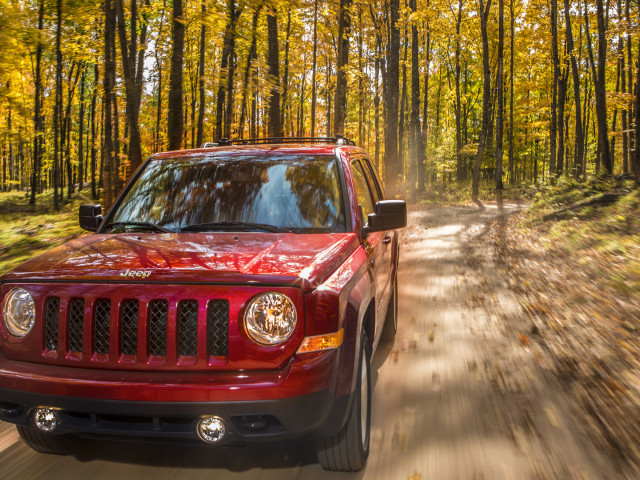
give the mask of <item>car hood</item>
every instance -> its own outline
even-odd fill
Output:
[[[306,290],[313,289],[324,281],[358,246],[358,237],[353,233],[307,234],[238,232],[240,233],[103,234],[80,237],[48,251],[24,263],[2,277],[2,282],[120,282],[143,283],[259,283],[295,284]]]

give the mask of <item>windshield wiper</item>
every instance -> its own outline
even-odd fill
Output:
[[[175,233],[174,231],[152,223],[146,222],[124,221],[119,222],[114,222],[109,224],[106,228],[121,227],[127,227],[127,226],[144,228],[155,231],[165,233]]]
[[[205,230],[217,230],[240,231],[257,229],[275,233],[291,233],[291,231],[284,228],[277,227],[272,225],[257,223],[230,221],[226,221],[224,222],[216,222],[196,224],[185,226],[180,228],[180,231],[184,232]]]

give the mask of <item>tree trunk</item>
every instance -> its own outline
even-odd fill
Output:
[[[577,63],[574,52],[573,38],[570,11],[570,0],[564,0],[566,31],[566,43],[567,53],[570,57],[571,66],[573,81],[574,98],[575,110],[575,140],[576,144],[575,153],[575,167],[574,176],[576,179],[580,178],[583,166],[584,150],[583,151],[584,138],[582,122],[580,96],[580,81]]]
[[[137,31],[137,0],[131,0],[130,42],[127,38],[123,0],[114,0],[117,14],[117,25],[124,78],[126,105],[126,113],[129,130],[129,149],[130,173],[136,170],[142,163],[142,157],[141,142],[138,118],[139,117],[140,93],[136,79],[137,69],[136,64],[138,52]],[[146,29],[146,23],[142,30]]]
[[[626,35],[627,71],[627,86],[628,93],[633,93],[633,60],[631,44],[631,35]],[[631,151],[633,142],[632,140],[635,135],[631,132],[629,132],[627,140],[628,158],[628,171],[632,171],[632,165],[634,161],[633,155]],[[631,125],[633,117],[634,105],[634,100],[628,102],[627,109],[628,129],[631,129]],[[627,25],[631,25],[630,10],[630,0],[625,0],[625,17]]]
[[[398,132],[398,151],[399,165],[403,179],[405,177],[406,172],[405,167],[405,154],[404,150],[405,128],[405,115],[407,99],[407,80],[406,69],[408,49],[406,40],[404,43],[404,50],[402,66],[402,88],[401,92],[399,121]],[[403,38],[407,39],[406,31]]]
[[[491,0],[487,0],[486,6],[483,0],[479,0],[479,11],[481,23],[481,28],[483,59],[483,96],[482,123],[477,154],[475,160],[472,183],[472,199],[478,203],[480,169],[483,158],[491,113],[491,78],[487,24],[490,11]]]
[[[636,77],[636,86],[635,109],[635,147],[632,164],[630,169],[632,174],[636,177],[636,181],[640,181],[640,48],[638,54]]]
[[[160,60],[158,44],[158,39],[163,37],[163,31],[165,15],[166,0],[163,3],[163,8],[161,12],[159,32],[155,44],[154,55],[156,63],[156,70],[158,75],[156,109],[156,123],[155,127],[154,150],[156,151],[164,149],[164,142],[161,142],[161,128],[162,106],[162,89],[163,81],[162,83],[163,75],[162,63]]]
[[[419,42],[418,35],[417,20],[414,19],[411,29],[412,40],[411,81],[412,89],[411,93],[410,142],[410,167],[409,171],[410,193],[410,199],[414,202],[421,183],[424,183],[424,178],[419,174],[420,168],[419,152],[422,148],[420,121],[420,82],[419,59]],[[417,0],[410,0],[410,7],[414,14],[417,10]],[[428,81],[425,81],[425,87],[428,88]],[[425,92],[425,99],[428,97]],[[428,61],[427,63],[427,73],[428,71]]]
[[[268,135],[271,137],[282,137],[282,130],[280,110],[280,84],[279,61],[279,47],[277,27],[277,13],[274,8],[269,10],[267,17],[268,49],[269,82],[271,85],[271,89],[269,101],[269,124]]]
[[[35,129],[32,180],[31,189],[30,204],[35,206],[36,200],[36,194],[40,192],[40,181],[44,136],[44,124],[41,112],[42,108],[42,82],[41,78],[42,72],[42,68],[41,64],[43,47],[42,43],[42,39],[38,36],[36,51],[35,88],[34,111],[34,127]],[[43,29],[44,13],[44,0],[40,0],[38,14],[38,29],[40,35]]]
[[[326,86],[325,90],[326,98],[326,136],[329,137],[332,135],[332,131],[331,124],[332,126],[331,109],[332,111],[331,102],[332,97],[331,92],[331,65],[328,59],[325,56],[326,68]]]
[[[203,143],[205,108],[205,59],[206,37],[207,30],[205,18],[206,16],[206,4],[203,0],[201,4],[202,19],[200,37],[199,62],[198,70],[199,76],[198,80],[199,94],[199,104],[197,130],[197,137],[196,144],[199,148]]]
[[[283,132],[285,135],[289,134],[293,135],[293,123],[290,108],[290,103],[288,98],[289,80],[289,58],[291,23],[291,11],[288,9],[287,16],[285,44],[284,71],[282,82],[282,99],[281,112],[280,110],[281,117],[280,121],[282,126]],[[289,123],[289,127],[287,130],[287,119]]]
[[[113,90],[115,82],[115,41],[116,17],[115,9],[113,2],[118,0],[105,0],[105,50],[104,59],[105,63],[104,74],[104,96],[103,100],[104,114],[103,126],[104,130],[103,155],[103,180],[104,184],[103,201],[105,209],[109,209],[113,203],[114,169],[116,150],[114,147],[113,132]]]
[[[259,4],[254,13],[252,23],[252,38],[250,50],[247,59],[243,84],[242,91],[243,98],[241,106],[240,125],[240,134],[242,135],[244,131],[244,125],[246,120],[247,100],[249,96],[249,81],[253,67],[253,63],[257,54],[257,30],[260,11],[261,11],[263,4]],[[249,136],[253,138],[254,134],[253,129],[250,129]]]
[[[92,199],[97,199],[96,178],[96,163],[97,159],[96,138],[96,107],[98,91],[99,73],[98,63],[94,64],[94,86],[92,94],[91,107],[91,185]]]
[[[312,89],[311,100],[311,123],[310,136],[315,137],[316,132],[315,128],[317,95],[316,92],[316,80],[317,58],[317,31],[318,9],[318,0],[314,0],[313,34],[313,43],[312,66],[312,76],[311,85]]]
[[[509,159],[509,181],[512,186],[515,182],[514,173],[514,144],[513,146],[514,138],[513,134],[514,132],[514,53],[515,25],[514,0],[511,0],[510,5],[510,92],[509,127],[509,149],[508,153]]]
[[[427,19],[426,46],[425,44],[426,56],[426,66],[424,76],[424,92],[423,117],[422,130],[418,122],[417,137],[416,141],[418,150],[417,157],[417,174],[418,180],[417,189],[417,193],[424,193],[426,185],[426,151],[428,144],[428,118],[429,92],[431,49],[430,24]],[[427,7],[429,7],[429,1],[427,0]],[[418,84],[418,95],[420,93]],[[420,100],[418,98],[418,105]]]
[[[62,105],[62,64],[61,41],[62,17],[62,0],[57,0],[57,18],[56,41],[56,65],[55,96],[54,119],[54,191],[53,197],[55,210],[59,209],[58,187],[60,186],[61,175],[60,168],[61,164],[60,139],[60,124]],[[62,190],[60,187],[60,199],[62,196]]]
[[[85,65],[83,63],[80,83],[79,113],[78,124],[78,189],[80,192],[83,188],[83,180],[84,172],[83,165],[84,155],[83,148],[84,126],[85,93],[86,71]]]
[[[552,94],[551,116],[550,129],[550,149],[549,176],[551,184],[555,184],[556,174],[557,134],[557,104],[558,88],[559,66],[559,61],[557,39],[558,41],[557,22],[557,0],[551,0],[551,20],[552,42],[553,79]]]
[[[338,36],[336,84],[335,99],[334,129],[336,134],[344,134],[345,127],[346,107],[347,74],[346,69],[348,65],[349,51],[349,43],[351,26],[349,10],[353,0],[340,0],[339,20],[338,27],[339,34]]]
[[[234,101],[234,82],[233,82],[235,71],[235,43],[237,23],[241,12],[241,8],[236,8],[234,1],[230,1],[231,27],[229,42],[228,63],[228,69],[226,93],[227,97],[226,101],[225,118],[225,137],[230,139],[232,131],[231,129],[232,125]]]
[[[171,60],[170,85],[168,100],[168,115],[167,132],[169,144],[169,150],[176,150],[181,149],[184,124],[183,109],[183,67],[184,34],[185,28],[182,17],[183,15],[182,0],[173,0],[173,10],[172,33],[173,46]]]
[[[364,148],[365,147],[364,122],[365,122],[364,101],[365,96],[364,89],[364,80],[363,75],[359,75],[358,78],[358,144]],[[360,7],[358,7],[358,71],[360,72],[364,72],[363,62],[364,56],[364,34],[362,20],[362,12]]]
[[[504,70],[503,66],[504,60],[504,0],[498,0],[499,6],[498,18],[499,22],[499,29],[497,78],[497,107],[496,130],[496,170],[495,174],[496,188],[498,195],[498,199],[502,200],[502,192],[504,188],[502,179],[503,173],[503,142],[504,110]]]
[[[390,33],[389,52],[388,57],[389,59],[386,77],[387,111],[387,123],[385,143],[385,175],[386,191],[388,198],[393,199],[396,197],[396,188],[398,161],[398,107],[399,75],[400,33],[398,26],[399,14],[399,0],[390,0],[390,22],[389,29]]]
[[[568,66],[564,62],[561,72],[561,77],[558,81],[558,122],[557,126],[558,138],[558,150],[556,158],[556,176],[559,177],[564,174],[565,156],[565,112],[566,94],[568,78]]]
[[[224,75],[229,73],[229,56],[234,27],[235,8],[235,0],[228,0],[227,6],[229,13],[229,19],[225,29],[220,68],[220,75],[218,81],[218,86],[216,108],[216,115],[215,138],[217,141],[223,137],[223,120],[225,118],[225,104],[226,90],[228,86],[228,81],[225,85]]]
[[[606,32],[604,14],[604,9],[602,0],[596,0],[596,7],[598,30],[598,56],[597,69],[594,64],[592,43],[589,31],[589,15],[586,3],[584,12],[586,33],[592,66],[592,72],[594,80],[596,107],[596,117],[598,128],[598,136],[599,150],[607,175],[613,175],[613,161],[610,155],[608,135],[607,118],[606,93],[605,75],[606,71]]]
[[[380,136],[379,132],[380,114],[380,93],[379,80],[380,70],[381,42],[382,41],[376,29],[376,46],[375,69],[375,86],[374,109],[374,119],[375,141],[374,155],[376,172],[380,173]]]
[[[461,69],[460,62],[461,47],[460,42],[460,29],[461,27],[463,0],[458,0],[458,11],[456,19],[456,39],[455,62],[455,78],[456,100],[456,109],[455,113],[456,119],[456,174],[457,181],[463,181],[466,177],[466,170],[462,156],[462,123],[461,113],[462,107],[461,103],[460,80]]]
[[[73,171],[71,163],[70,150],[71,115],[71,109],[74,92],[79,78],[80,69],[79,65],[74,62],[69,74],[67,102],[63,124],[62,133],[63,147],[67,173],[67,197],[69,200],[74,191]],[[74,66],[78,67],[75,72],[75,76],[72,83],[71,79],[74,70]]]

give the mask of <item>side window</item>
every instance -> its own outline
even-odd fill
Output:
[[[351,165],[358,203],[361,205],[364,218],[362,220],[365,225],[369,214],[374,213],[374,204],[371,195],[366,177],[362,166],[359,161],[353,161]]]
[[[371,188],[374,196],[374,200],[376,203],[381,200],[384,200],[384,194],[380,183],[377,175],[376,175],[369,159],[364,160],[367,175],[370,181]]]

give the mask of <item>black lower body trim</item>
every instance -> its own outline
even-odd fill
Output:
[[[335,434],[346,420],[349,396],[335,397],[330,391],[323,391],[293,398],[239,402],[140,402],[92,399],[46,395],[4,389],[0,389],[0,420],[20,425],[33,426],[32,413],[36,407],[49,407],[56,410],[60,424],[54,432],[123,437],[172,438],[178,440],[198,440],[196,429],[197,422],[203,416],[214,415],[224,419],[229,433],[221,443],[244,443],[277,440],[306,436],[324,438]]]

